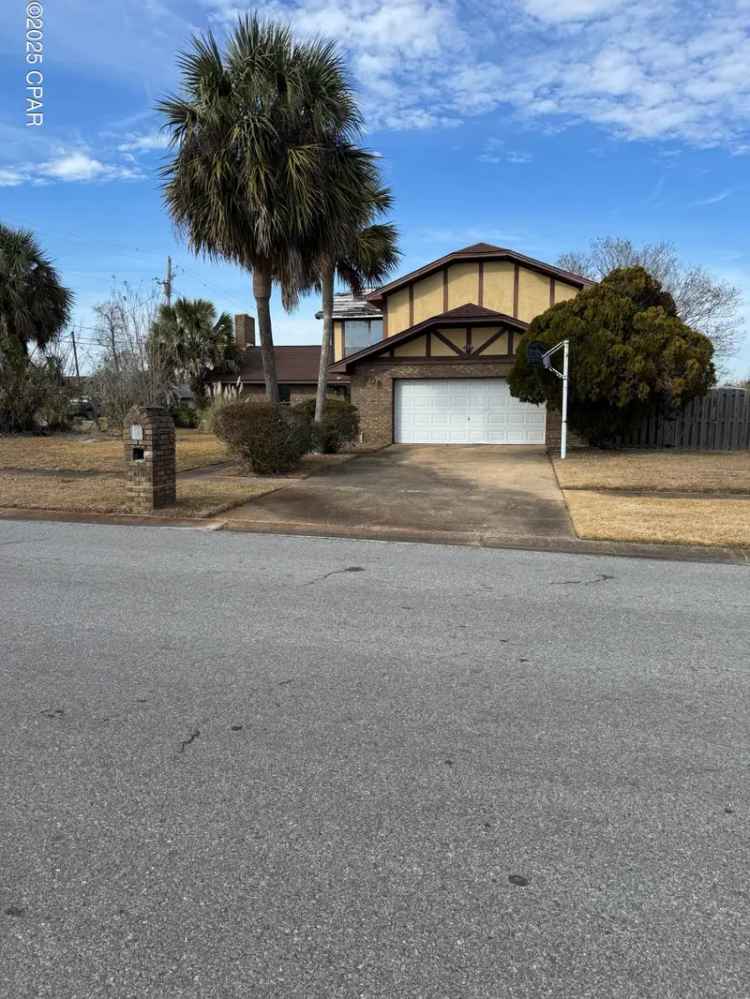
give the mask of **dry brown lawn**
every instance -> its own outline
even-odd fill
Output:
[[[68,478],[64,475],[38,476],[21,474],[0,474],[0,507],[72,512],[109,513],[126,513],[125,479],[116,475]],[[177,479],[177,504],[173,507],[160,509],[156,515],[167,517],[183,516],[196,517],[208,517],[284,485],[284,480],[228,476],[201,477]]]
[[[572,452],[566,460],[552,459],[577,533],[582,539],[729,546],[750,546],[750,452],[722,452],[638,451],[608,452],[581,450]]]
[[[0,435],[0,469],[32,469],[86,471],[121,473],[124,468],[122,440],[115,436],[76,434],[60,434],[47,437],[35,436]],[[196,430],[177,430],[177,469],[183,471],[228,460],[226,447],[212,434]]]
[[[636,451],[611,452],[582,449],[572,451],[564,461],[554,457],[554,464],[559,483],[563,489],[611,489],[644,490],[656,492],[679,491],[706,493],[750,493],[750,451],[724,452]]]
[[[750,546],[750,499],[674,498],[656,495],[644,496],[621,495],[615,492],[603,492],[568,490],[564,494],[578,536],[586,539],[657,543],[732,546]]]

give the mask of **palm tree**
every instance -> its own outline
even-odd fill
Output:
[[[300,253],[312,227],[322,215],[324,201],[319,182],[327,142],[332,135],[346,141],[358,133],[362,121],[340,59],[331,43],[318,42],[294,43],[288,28],[254,17],[240,17],[223,56],[212,34],[194,38],[191,51],[181,55],[182,95],[164,98],[156,107],[163,113],[175,157],[164,169],[164,198],[169,211],[194,252],[231,260],[251,271],[267,395],[273,402],[278,400],[269,298],[275,282],[281,287],[287,305],[298,294],[307,266]]]
[[[217,317],[213,304],[207,300],[179,297],[173,305],[162,305],[151,329],[149,340],[149,352],[171,371],[175,381],[186,381],[197,398],[203,394],[206,375],[211,371],[232,362],[234,358],[234,338],[231,318],[226,312]]]
[[[12,352],[23,358],[27,357],[30,343],[42,350],[55,338],[69,321],[73,302],[73,294],[61,285],[57,271],[38,246],[31,232],[24,230],[15,230],[0,224],[0,338]]]
[[[335,255],[325,258],[321,269],[320,280],[323,320],[323,330],[315,412],[315,423],[321,422],[323,415],[333,337],[333,311],[334,283],[337,276],[357,295],[361,294],[366,286],[381,282],[394,269],[400,258],[400,252],[397,247],[398,234],[394,225],[381,223],[368,225],[349,235],[346,241],[342,240]]]

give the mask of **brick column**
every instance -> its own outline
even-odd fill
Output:
[[[176,460],[174,423],[167,409],[160,407],[136,407],[132,408],[126,417],[124,431],[124,452],[127,480],[127,506],[132,513],[149,513],[158,508],[175,505],[176,499]]]

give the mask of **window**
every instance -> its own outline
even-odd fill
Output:
[[[344,320],[344,354],[349,355],[379,341],[383,338],[383,319]]]
[[[280,403],[289,403],[291,398],[291,386],[287,384],[278,384],[279,398]]]

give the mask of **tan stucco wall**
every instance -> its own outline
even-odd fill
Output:
[[[550,278],[522,267],[519,270],[518,305],[518,317],[528,323],[536,316],[547,310],[550,305]]]
[[[468,303],[479,304],[479,262],[454,263],[448,267],[448,277],[447,281],[448,293],[448,301],[447,306],[449,310]]]
[[[413,294],[413,322],[416,324],[443,312],[443,286],[444,282],[443,271],[441,270],[415,282]]]
[[[385,304],[387,309],[387,335],[390,336],[402,331],[410,326],[409,317],[409,290],[408,286],[387,296]]]
[[[508,335],[505,331],[482,351],[482,356],[503,355],[508,354]],[[492,335],[498,331],[487,329],[475,330],[473,334],[473,344],[476,349]]]
[[[577,295],[578,289],[563,281],[555,279],[518,264],[517,307],[516,302],[516,266],[514,262],[487,260],[482,264],[482,293],[480,302],[479,261],[458,262],[414,281],[411,287],[411,310],[409,286],[404,287],[385,296],[383,308],[387,317],[386,326],[387,335],[391,336],[443,312],[470,303],[480,305],[521,319],[528,322],[550,307],[550,285],[554,284],[555,302],[565,301]],[[444,296],[447,289],[447,304]]]
[[[406,356],[415,357],[415,356],[424,357],[426,354],[426,336],[419,336],[395,347],[393,352],[396,357]]]
[[[488,261],[484,263],[483,294],[483,306],[512,316],[514,305],[514,281],[515,267],[513,263],[508,261]]]
[[[334,359],[337,361],[343,357],[343,322],[340,320],[334,320],[333,327]]]
[[[559,280],[555,280],[555,303],[566,301],[575,297],[578,293],[578,289],[575,287]]]

